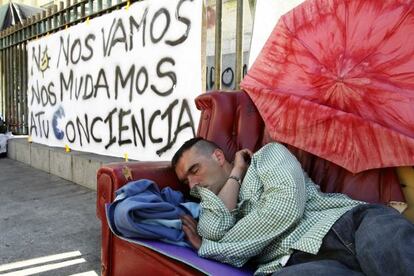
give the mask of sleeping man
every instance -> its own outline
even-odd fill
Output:
[[[188,215],[182,218],[184,232],[188,240],[201,256],[240,267],[249,261],[257,266],[255,274],[296,275],[303,272],[312,275],[414,275],[414,226],[394,209],[381,205],[368,204],[354,200],[342,194],[323,194],[302,169],[300,163],[283,145],[276,143],[267,144],[254,154],[246,149],[237,152],[232,163],[226,160],[223,152],[217,145],[201,138],[193,138],[182,145],[173,158],[172,163],[179,180],[191,188],[191,194],[200,199],[201,211],[198,223]]]

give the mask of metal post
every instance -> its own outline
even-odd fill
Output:
[[[37,35],[41,34],[42,30],[41,32],[42,29],[41,26],[42,23],[41,22],[41,15],[42,14],[38,13],[36,19],[37,19],[36,22],[37,20],[36,27],[37,25],[36,31],[36,35]]]
[[[6,116],[6,88],[5,73],[6,69],[5,56],[6,58],[5,52],[6,50],[4,49],[5,45],[5,31],[2,32],[1,47],[2,47],[1,54],[1,69],[2,67],[1,74],[1,79],[2,99],[2,115],[5,116]]]
[[[85,1],[82,1],[81,6],[81,13],[80,11],[81,15],[81,18],[84,18],[85,16],[85,5],[86,5]]]
[[[41,32],[39,33],[42,33],[46,31],[47,31],[47,20],[45,19],[47,15],[46,11],[42,11],[41,16]]]
[[[222,43],[222,0],[216,0],[216,11],[215,32],[215,83],[214,85],[215,89],[221,89],[221,73],[222,53],[221,49]]]
[[[19,87],[19,132],[20,134],[24,134],[24,123],[25,105],[26,89],[25,91],[26,84],[25,73],[27,70],[24,60],[25,55],[24,54],[25,49],[24,46],[24,42],[19,42],[19,48],[18,46],[19,52],[19,67],[18,74],[20,75],[19,80],[20,80]],[[23,34],[23,29],[21,30],[21,34],[22,38],[21,41],[24,39]]]
[[[9,47],[9,54],[8,58],[9,60],[8,65],[8,70],[9,90],[9,112],[10,128],[13,133],[14,131],[14,123],[15,125],[14,116],[14,97],[13,76],[13,63],[14,51],[13,46]],[[10,41],[9,45],[12,45],[14,41],[13,40],[13,35],[11,34],[9,35]],[[11,27],[11,32],[13,32],[15,28]]]
[[[3,49],[2,49],[0,53],[1,61],[0,60],[1,68],[1,73],[0,77],[1,83],[1,96],[0,94],[1,100],[1,107],[0,105],[2,115],[4,116],[5,114],[5,81],[4,77],[5,71],[5,67],[4,63],[5,59],[5,53],[4,55],[5,50]],[[1,41],[2,47],[3,48],[3,46],[4,36]],[[4,35],[4,33],[1,34]]]
[[[240,89],[240,82],[242,78],[243,64],[243,24],[244,0],[237,0],[237,7],[236,28],[236,54],[235,75],[235,88],[236,90]]]
[[[11,75],[11,79],[12,89],[11,87],[12,95],[12,112],[13,132],[17,133],[18,119],[18,112],[17,103],[18,99],[17,92],[17,75],[18,77],[17,70],[15,64],[17,64],[17,46],[12,46],[11,49],[12,49],[12,53],[11,57],[12,61],[10,69]],[[17,32],[14,32],[12,36],[12,44],[15,44],[17,39],[16,36]],[[15,28],[12,30],[14,31],[17,29]]]
[[[74,8],[73,7],[74,15],[74,20],[77,20],[78,18],[78,6],[76,5],[78,2],[78,0],[74,0],[73,2]]]
[[[57,12],[58,8],[57,5],[53,5],[52,7],[53,21],[53,28],[57,28],[58,26],[58,17]]]
[[[34,15],[30,17],[31,21],[30,30],[30,32],[33,36],[35,33],[35,29],[36,23],[35,25],[36,19],[36,18]]]
[[[11,52],[10,48],[6,48],[6,68],[5,72],[6,92],[6,115],[5,113],[8,128],[10,131],[11,125],[10,127],[11,121],[11,113],[10,109],[11,93],[10,73],[10,60]],[[9,37],[10,30],[7,30],[6,44],[9,44],[10,36]]]
[[[64,8],[64,2],[60,1],[62,2],[59,2],[59,26],[63,26],[65,23],[65,19],[63,10]]]
[[[88,15],[92,14],[94,9],[93,8],[93,0],[88,0],[89,5],[87,6],[89,6],[89,10]]]
[[[47,10],[46,16],[48,17],[46,21],[47,25],[47,30],[45,31],[49,32],[52,28],[52,21],[50,15],[51,17],[52,11],[50,6]]]
[[[3,31],[0,31],[0,114],[2,114],[4,113],[4,109],[3,104],[4,106],[4,101],[3,94],[4,96],[3,82],[3,78],[2,78],[4,70],[3,63],[3,39],[4,41],[3,35],[4,35]]]
[[[28,95],[27,91],[28,87],[28,70],[27,57],[28,59],[27,50],[27,41],[26,41],[22,43],[23,61],[23,70],[22,76],[23,74],[22,95],[22,99],[23,113],[22,118],[23,122],[22,129],[23,134],[28,134]]]
[[[8,55],[9,63],[8,73],[9,87],[9,113],[10,127],[13,132],[14,132],[14,120],[13,105],[14,101],[13,80],[13,59],[14,55],[13,51],[13,47],[10,46],[9,49],[9,57]],[[13,35],[11,34],[14,30],[13,26],[9,35],[9,45],[13,45]]]
[[[71,18],[70,13],[71,13],[70,9],[71,11],[70,7],[71,5],[70,0],[66,0],[66,24],[69,24],[71,22]]]
[[[22,88],[22,71],[23,67],[22,60],[22,53],[21,44],[20,42],[15,46],[16,52],[15,63],[14,70],[16,78],[16,83],[15,87],[16,95],[15,103],[16,107],[16,130],[18,134],[22,134],[21,131],[22,131],[21,126],[22,128],[22,95],[23,97]],[[17,34],[17,40],[20,41],[20,32],[22,31],[18,31]]]
[[[25,102],[25,133],[28,134],[29,134],[28,130],[29,124],[28,120],[29,116],[28,107],[28,95],[27,90],[28,92],[28,85],[27,87],[28,81],[29,71],[28,64],[27,59],[28,61],[28,53],[27,40],[25,43],[25,57],[24,62],[25,60],[25,65],[27,69],[25,73],[26,78],[25,76],[26,81],[25,83],[26,87],[25,89],[26,93]],[[29,28],[29,32],[28,37],[32,37],[34,35],[33,30],[32,28]],[[31,20],[31,24],[33,24],[33,20]]]

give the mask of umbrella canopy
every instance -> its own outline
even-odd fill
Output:
[[[22,4],[19,4],[11,2],[9,3],[1,6],[0,9],[0,30],[3,30],[13,25],[24,22],[23,21],[23,20],[42,11],[43,11],[43,9]]]
[[[258,57],[240,85],[250,96],[260,111],[272,138],[292,145],[331,161],[354,173],[374,168],[414,165],[414,0],[308,0],[281,17]]]

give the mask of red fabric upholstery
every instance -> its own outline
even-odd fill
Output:
[[[97,215],[102,223],[102,275],[197,275],[201,273],[186,265],[164,256],[144,247],[128,243],[112,235],[106,222],[104,209],[105,203],[112,202],[115,191],[129,181],[144,178],[151,179],[160,184],[169,186],[182,191],[187,195],[188,189],[179,184],[175,175],[168,162],[130,162],[126,163],[114,163],[103,166],[97,173]],[[197,108],[202,111],[197,135],[214,141],[223,149],[228,159],[232,160],[236,151],[242,148],[248,148],[254,151],[269,141],[264,124],[257,110],[245,92],[224,92],[216,91],[200,95],[196,101]],[[295,148],[288,147],[295,154],[314,181],[320,184],[323,191],[332,192],[342,192],[356,199],[372,202],[404,201],[402,193],[394,169],[371,170],[357,174],[352,174],[332,163]]]

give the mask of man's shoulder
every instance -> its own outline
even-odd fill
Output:
[[[283,144],[276,142],[272,142],[265,145],[254,154],[253,157],[254,161],[259,165],[262,166],[270,162],[274,165],[294,162],[298,162],[296,158]]]
[[[265,145],[256,152],[256,155],[260,155],[270,153],[278,153],[288,151],[288,150],[285,146],[280,143],[276,142],[271,142]]]

